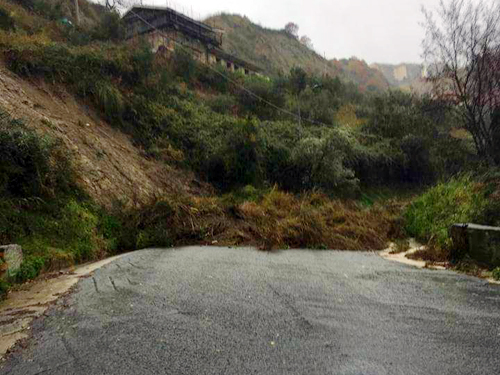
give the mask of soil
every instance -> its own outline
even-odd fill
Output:
[[[0,108],[8,112],[12,117],[25,119],[26,123],[40,133],[61,139],[72,154],[79,182],[86,192],[98,203],[107,207],[112,206],[114,202],[119,201],[129,204],[142,205],[156,196],[167,193],[171,194],[182,193],[201,195],[207,192],[210,188],[195,180],[191,173],[175,169],[162,162],[145,158],[140,149],[133,144],[129,136],[114,128],[100,118],[97,112],[63,88],[40,81],[27,81],[15,75],[0,61]]]

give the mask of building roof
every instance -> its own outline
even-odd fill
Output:
[[[190,23],[196,24],[199,27],[209,32],[215,32],[216,30],[210,26],[202,22],[198,21],[179,12],[169,7],[156,6],[148,5],[135,5],[129,8],[122,18],[125,20],[136,17],[136,13],[141,10],[148,10],[155,11],[161,13],[168,13],[172,14],[181,19]]]
[[[203,44],[220,47],[222,43],[221,36],[214,28],[202,22],[193,19],[168,7],[148,6],[138,5],[129,9],[122,18],[127,26],[127,37],[130,38],[135,35],[139,35],[149,33],[157,29],[161,30],[170,29],[179,31],[192,38],[200,40]]]

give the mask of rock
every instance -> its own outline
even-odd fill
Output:
[[[462,258],[466,254],[478,261],[487,265],[494,266],[500,266],[500,227],[492,227],[473,224],[454,224],[450,230],[450,234],[453,241],[453,258],[458,259]]]
[[[2,258],[3,264],[0,272],[5,273],[0,277],[9,277],[13,275],[19,271],[23,259],[23,255],[22,248],[18,245],[8,245],[6,246],[0,246],[0,258]]]

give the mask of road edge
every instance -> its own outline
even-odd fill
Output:
[[[18,341],[29,337],[30,326],[34,319],[43,315],[50,306],[61,297],[67,294],[77,284],[80,279],[88,276],[97,270],[107,265],[124,256],[125,254],[117,255],[97,262],[82,265],[70,270],[59,272],[56,277],[47,278],[41,279],[29,284],[21,290],[15,291],[9,294],[8,298],[0,303],[0,360],[3,360],[8,352]]]

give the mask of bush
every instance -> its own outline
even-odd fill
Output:
[[[4,112],[0,112],[0,167],[0,192],[3,196],[21,198],[53,196],[56,190],[61,191],[68,191],[71,183],[71,170],[67,156],[62,151],[60,143],[47,137],[40,136],[33,131],[28,129],[22,122],[13,119]]]
[[[267,103],[271,103],[275,106],[280,107],[284,107],[285,99],[283,94],[271,81],[261,77],[255,76],[245,77],[244,85],[244,89],[238,89],[237,94],[238,101],[242,109],[243,114],[255,116],[262,120],[273,120],[278,114],[276,108]],[[253,96],[250,92],[254,94]]]
[[[321,188],[327,191],[335,191],[339,192],[356,190],[358,182],[353,171],[346,168],[344,163],[347,154],[351,153],[353,140],[346,132],[335,130],[326,131],[321,137],[304,137],[293,150],[291,156],[291,160],[294,166],[295,174],[297,179],[295,190],[309,190],[315,188]]]
[[[105,81],[95,82],[95,88],[93,94],[100,106],[100,107],[105,114],[108,119],[113,122],[120,122],[125,109],[124,101],[123,97],[121,93],[115,86],[108,82]]]
[[[105,41],[113,41],[117,42],[125,40],[126,34],[126,29],[124,24],[121,18],[119,13],[113,11],[111,12],[105,12],[101,18],[99,23],[96,29],[92,33],[92,37],[94,40]]]
[[[32,256],[28,256],[24,258],[24,259],[21,265],[20,269],[16,275],[16,281],[22,283],[36,278],[41,272],[45,265],[45,259],[41,257]]]
[[[218,95],[208,100],[207,105],[215,112],[221,114],[235,114],[238,109],[238,102],[234,96],[230,95]]]
[[[500,267],[493,270],[492,275],[493,279],[498,280],[496,281],[500,281]]]
[[[452,244],[449,235],[449,228],[454,224],[481,221],[485,211],[489,204],[484,187],[474,182],[471,176],[465,175],[460,177],[454,178],[445,183],[441,183],[430,189],[418,198],[405,211],[406,229],[409,235],[428,242],[438,250],[449,250]]]
[[[173,56],[172,62],[173,68],[175,75],[181,78],[184,82],[189,83],[194,83],[198,78],[199,69],[198,68],[198,64],[189,53],[185,52],[182,50],[176,50]]]
[[[28,7],[38,14],[50,20],[58,20],[64,17],[64,13],[62,9],[63,2],[59,0],[60,1],[52,0],[54,1],[42,0],[36,0],[31,2],[31,6],[28,1]]]

